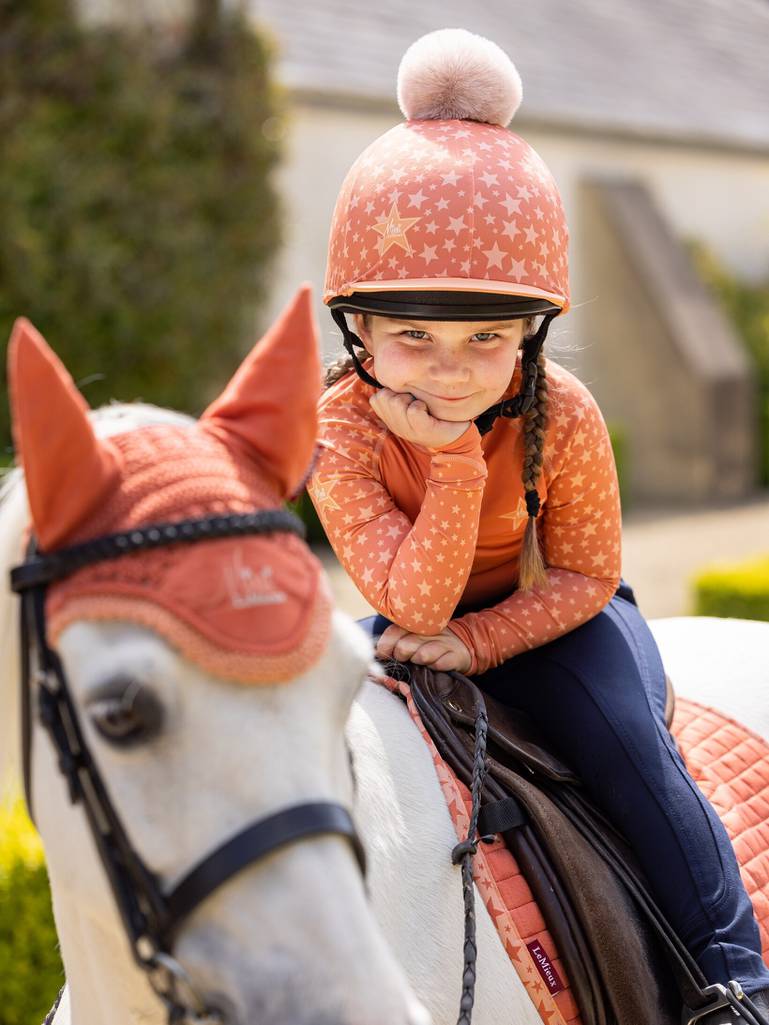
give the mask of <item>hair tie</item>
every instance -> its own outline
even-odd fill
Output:
[[[540,501],[538,493],[536,489],[527,491],[525,497],[528,513],[530,517],[536,517],[540,508]]]

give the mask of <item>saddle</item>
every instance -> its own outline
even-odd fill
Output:
[[[511,851],[532,892],[562,958],[584,1025],[679,1025],[683,999],[691,1008],[704,1004],[697,987],[704,982],[697,967],[649,895],[648,884],[627,842],[586,796],[578,776],[550,750],[538,727],[524,712],[509,709],[480,691],[472,681],[457,672],[442,672],[411,663],[409,667],[409,690],[424,726],[441,756],[465,786],[471,787],[476,725],[485,705],[488,718],[487,771],[481,797],[478,835],[490,841],[500,834]],[[666,722],[671,725],[674,707],[673,687],[667,679]]]

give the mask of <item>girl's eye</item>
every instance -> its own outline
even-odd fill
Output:
[[[481,342],[485,342],[497,337],[499,336],[494,332],[478,332],[471,337]],[[411,329],[404,332],[406,336],[415,340],[424,340],[427,336],[427,332]]]

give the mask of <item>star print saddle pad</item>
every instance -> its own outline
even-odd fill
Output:
[[[675,736],[690,773],[721,816],[737,853],[745,886],[753,902],[766,960],[769,945],[769,747],[763,739],[715,710],[678,697],[671,733]],[[581,1016],[576,993],[553,934],[521,868],[498,833],[491,842],[479,843],[472,867],[477,891],[495,925],[500,941],[544,1022],[554,1025],[581,1025],[589,1019]],[[412,718],[430,749],[437,776],[459,841],[467,837],[471,805],[470,791],[444,760],[423,723],[409,683],[383,675],[375,680],[404,698]],[[620,954],[626,963],[627,953]]]

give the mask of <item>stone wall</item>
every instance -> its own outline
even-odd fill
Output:
[[[607,420],[625,427],[628,437],[629,493],[637,501],[667,500],[696,503],[740,498],[753,492],[757,484],[756,391],[751,362],[739,338],[693,270],[686,253],[643,184],[629,179],[595,178],[583,181],[579,194],[582,286],[592,297],[582,310],[583,332],[590,341],[584,352],[583,376],[596,397]]]

